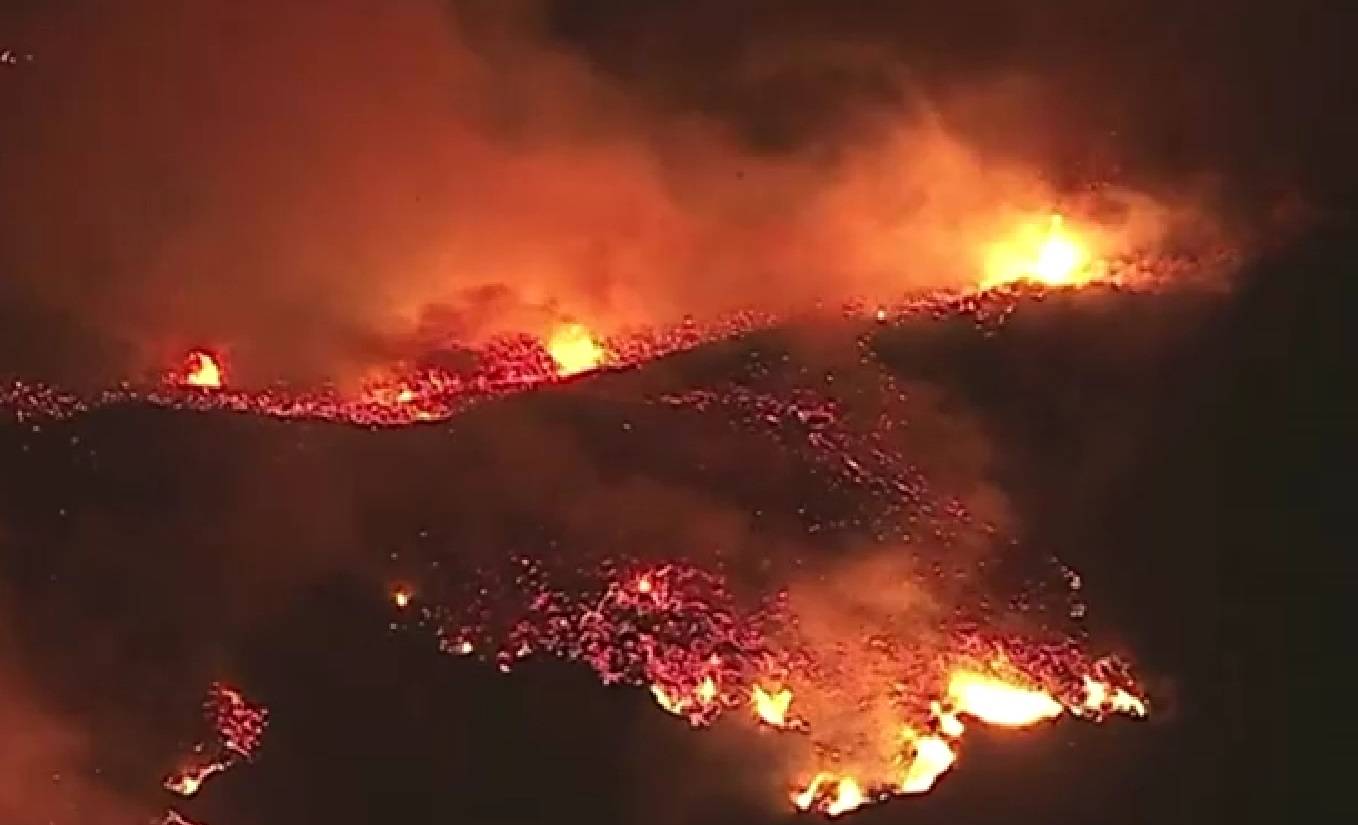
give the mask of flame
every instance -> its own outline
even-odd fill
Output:
[[[700,700],[705,704],[712,702],[717,696],[718,690],[715,682],[711,676],[706,676],[700,684],[697,693]]]
[[[938,701],[933,701],[931,705],[931,711],[938,723],[940,732],[953,739],[959,738],[965,732],[965,726],[958,718],[955,712],[946,708]]]
[[[948,695],[958,712],[972,716],[988,724],[1006,727],[1022,727],[1059,716],[1064,710],[1063,706],[1044,691],[1014,685],[997,678],[965,671],[953,673],[948,686]]]
[[[908,728],[905,733],[907,739],[912,740],[913,748],[912,756],[900,783],[900,792],[904,794],[918,794],[926,792],[932,788],[939,776],[946,772],[956,760],[956,754],[943,738],[931,735],[917,736]]]
[[[405,586],[398,586],[392,593],[392,600],[396,607],[403,609],[410,605],[412,598],[412,594]]]
[[[221,388],[223,381],[223,372],[217,357],[205,350],[198,349],[189,352],[186,359],[182,382],[185,386],[213,389]]]
[[[576,323],[567,323],[559,326],[553,331],[547,343],[547,350],[556,365],[558,375],[562,377],[574,375],[597,368],[603,361],[605,351],[586,326]]]
[[[836,817],[860,807],[867,801],[867,797],[858,781],[849,776],[837,777],[833,773],[823,772],[816,774],[803,790],[792,795],[792,801],[799,810],[805,811],[815,807],[829,817]]]
[[[792,697],[792,691],[785,688],[772,693],[766,692],[760,685],[755,685],[752,690],[752,704],[758,718],[767,724],[776,727],[784,727],[786,723],[786,716]]]
[[[825,813],[829,816],[834,817],[852,810],[862,805],[866,801],[866,797],[857,781],[850,777],[843,777],[838,781],[835,797],[825,809]]]
[[[651,685],[650,691],[655,700],[665,711],[675,715],[683,715],[683,708],[680,700],[673,697],[660,685]]]
[[[1044,224],[1030,223],[1020,228],[1011,239],[992,246],[987,255],[981,289],[988,289],[1005,284],[1028,281],[1054,287],[1083,285],[1094,279],[1097,274],[1088,242],[1070,233],[1061,214],[1052,213]]]

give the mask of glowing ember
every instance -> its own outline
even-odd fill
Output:
[[[168,776],[162,784],[166,790],[184,797],[191,797],[199,792],[206,780],[229,769],[239,762],[252,760],[259,747],[268,721],[268,710],[249,701],[237,690],[216,682],[211,686],[203,708],[205,718],[212,730],[214,741],[210,744],[201,742],[193,748],[194,756],[185,765]]]
[[[213,763],[188,767],[167,777],[164,783],[166,789],[181,796],[188,797],[194,796],[201,788],[204,782],[213,775],[226,769],[225,763]]]
[[[987,724],[1006,727],[1022,727],[1061,715],[1064,707],[1046,692],[1010,684],[997,678],[966,672],[958,672],[952,676],[948,686],[948,695],[959,712],[976,718]]]
[[[1035,223],[1024,226],[1013,239],[993,246],[986,260],[981,288],[986,289],[1021,281],[1030,281],[1050,287],[1077,286],[1093,280],[1097,274],[1090,251],[1085,242],[1071,234],[1066,228],[1063,217],[1058,214],[1051,214],[1043,226]]]
[[[683,715],[684,709],[680,700],[671,697],[669,693],[662,687],[658,685],[651,685],[650,690],[653,697],[659,706],[667,712],[676,715]]]
[[[563,377],[574,375],[597,368],[603,361],[605,352],[586,326],[576,323],[568,323],[560,326],[553,331],[547,343],[547,350],[556,366],[558,374]]]
[[[776,727],[784,727],[787,721],[787,712],[792,700],[792,691],[785,688],[772,693],[766,692],[760,685],[755,685],[752,690],[752,704],[758,718],[767,724]]]
[[[412,599],[412,595],[409,589],[402,586],[396,588],[392,593],[392,600],[396,607],[403,609],[409,606]]]
[[[185,386],[208,389],[220,389],[223,383],[223,372],[217,357],[205,350],[192,350],[187,357],[182,382]]]
[[[1144,701],[1121,688],[1116,688],[1087,675],[1082,678],[1086,693],[1083,703],[1075,712],[1118,713],[1138,717],[1147,716],[1147,709]]]

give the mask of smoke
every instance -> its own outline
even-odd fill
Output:
[[[820,299],[882,296],[973,281],[987,241],[1073,195],[1035,145],[1060,122],[1004,70],[946,88],[922,88],[900,55],[870,43],[845,41],[814,51],[805,37],[784,57],[780,37],[751,36],[729,76],[742,102],[750,86],[775,84],[777,112],[804,111],[803,121],[769,114],[753,127],[715,105],[684,107],[682,91],[663,88],[667,70],[620,75],[585,39],[560,30],[561,20],[586,20],[589,14],[548,4],[337,3],[278,6],[224,1],[164,6],[139,3],[46,5],[7,12],[31,61],[8,72],[0,89],[6,119],[0,163],[1,369],[65,380],[109,380],[163,367],[192,345],[227,349],[239,380],[346,378],[359,368],[506,331],[544,332],[563,319],[578,319],[604,332],[752,305],[772,310]],[[1146,196],[1106,186],[1099,195],[1112,253],[1145,246],[1200,209],[1201,191]],[[842,103],[826,108],[822,78],[855,78]],[[974,125],[987,120],[1004,125],[1005,140],[981,139]]]
[[[7,822],[41,822],[64,825],[82,822],[134,822],[136,807],[97,778],[89,738],[83,725],[51,706],[25,676],[20,656],[8,633],[12,618],[4,592],[0,589],[0,615],[6,620],[0,626],[0,730],[4,731],[5,743],[0,749],[0,820]],[[144,810],[139,819],[148,818]]]

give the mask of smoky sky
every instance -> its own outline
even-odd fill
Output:
[[[427,331],[469,342],[503,330],[541,333],[549,324],[576,318],[605,331],[731,309],[961,284],[972,271],[966,252],[1013,217],[1094,183],[1111,186],[1125,224],[1162,229],[1190,214],[1252,225],[1289,198],[1324,206],[1354,177],[1345,141],[1354,131],[1340,49],[1345,14],[1295,4],[1247,10],[1234,4],[1054,3],[809,3],[503,2],[164,3],[10,3],[0,17],[1,46],[24,58],[0,67],[0,372],[59,382],[105,382],[160,369],[191,345],[226,349],[244,381],[333,378],[420,352]]]

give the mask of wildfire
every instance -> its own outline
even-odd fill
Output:
[[[970,672],[963,671],[953,674],[948,685],[948,695],[958,712],[971,716],[987,724],[1005,727],[1022,727],[1060,716],[1064,709],[1062,705],[1044,691],[1017,686],[996,678]]]
[[[596,369],[603,362],[605,351],[586,326],[576,323],[567,323],[559,326],[553,331],[547,343],[547,350],[556,366],[558,376],[565,377]]]
[[[785,688],[772,693],[766,692],[760,685],[755,685],[752,690],[752,704],[757,717],[765,723],[775,727],[785,727],[787,720],[787,713],[792,697],[792,691]]]
[[[182,381],[185,386],[209,389],[220,389],[223,384],[223,371],[218,358],[206,350],[198,349],[191,351],[186,358]]]
[[[1093,280],[1098,273],[1087,241],[1076,236],[1067,229],[1062,214],[1052,214],[1043,222],[1033,222],[1024,226],[1010,239],[992,246],[986,259],[981,289],[988,289],[1005,284],[1026,281],[1054,287],[1080,286]]]

